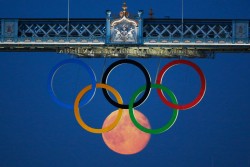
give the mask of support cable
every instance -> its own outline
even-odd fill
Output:
[[[182,15],[181,13],[182,17],[181,15],[182,19],[182,38],[183,40],[184,32],[184,2],[183,1],[185,0],[182,0]]]
[[[70,10],[70,0],[68,0],[68,8],[67,21],[67,39],[68,41],[69,33],[69,24]]]
[[[158,63],[157,70],[155,78],[155,82],[153,83],[156,83],[157,78],[159,71],[162,58],[163,57],[160,57]]]

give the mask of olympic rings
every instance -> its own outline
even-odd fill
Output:
[[[95,133],[102,133],[107,132],[113,129],[118,123],[122,115],[122,110],[123,109],[119,108],[117,116],[113,123],[104,128],[100,129],[93,128],[89,126],[85,123],[83,121],[81,118],[78,106],[80,101],[84,94],[90,90],[92,90],[92,85],[88,85],[88,86],[82,89],[77,96],[74,105],[74,113],[77,121],[81,127],[90,132]],[[121,97],[119,93],[112,87],[108,85],[100,83],[97,83],[96,86],[96,88],[101,88],[106,89],[113,93],[117,100],[119,104],[122,104],[123,102]]]
[[[134,65],[140,69],[141,69],[146,79],[146,86],[145,91],[141,99],[134,103],[134,107],[136,107],[143,103],[147,98],[150,92],[151,86],[150,88],[151,83],[151,79],[149,74],[147,70],[144,66],[137,62],[133,60],[127,59],[121,59],[123,60],[119,60],[111,64],[106,70],[103,75],[102,82],[102,83],[107,84],[107,80],[110,73],[113,69],[120,65],[125,63]],[[109,102],[113,105],[119,108],[126,109],[130,108],[129,107],[129,105],[123,104],[118,104],[117,102],[113,101],[111,97],[109,95],[106,89],[102,89],[104,94],[104,95]]]
[[[195,64],[189,61],[185,60],[176,60],[171,62],[167,64],[162,68],[157,76],[156,84],[151,84],[151,80],[150,75],[145,67],[139,63],[133,60],[127,59],[118,60],[110,65],[106,70],[103,75],[102,79],[102,83],[96,83],[96,79],[95,74],[91,68],[86,64],[79,60],[73,59],[69,59],[59,63],[51,70],[49,74],[48,87],[50,95],[55,102],[61,106],[71,109],[73,108],[76,119],[80,126],[86,130],[93,133],[102,133],[107,132],[113,129],[118,123],[121,118],[122,114],[122,109],[129,109],[129,114],[132,121],[137,128],[142,131],[146,133],[155,134],[159,134],[164,132],[171,128],[177,119],[179,110],[185,110],[193,107],[199,103],[203,97],[205,93],[206,89],[206,80],[204,75],[201,69]],[[91,84],[82,89],[78,94],[75,100],[74,105],[66,104],[57,99],[53,90],[52,84],[53,82],[53,78],[58,69],[68,63],[73,63],[78,64],[85,68],[89,74],[92,80]],[[163,85],[162,84],[162,79],[167,70],[174,66],[180,64],[184,64],[190,66],[198,73],[201,83],[201,87],[197,97],[191,102],[187,104],[181,105],[177,105],[177,100],[173,92]],[[105,98],[113,105],[119,108],[118,114],[115,120],[111,124],[106,127],[99,129],[91,127],[84,123],[80,115],[79,106],[79,102],[81,107],[82,106],[88,103],[92,99],[95,92],[96,88],[102,88]],[[134,115],[134,108],[142,104],[146,100],[150,93],[151,88],[156,88],[159,96],[164,103],[168,106],[173,109],[173,113],[171,119],[163,127],[156,129],[148,129],[142,126],[136,119]],[[123,101],[120,95],[116,89],[106,84],[109,75],[112,70],[118,66],[125,63],[134,65],[140,69],[143,73],[146,78],[146,84],[138,89],[132,96],[128,105],[123,103]],[[107,90],[114,94],[117,101],[112,100],[107,91]],[[167,93],[170,98],[172,102],[168,101],[164,95],[163,92]],[[144,94],[137,102],[136,99],[144,90]],[[85,94],[89,91],[90,91],[86,96]],[[82,97],[84,99],[81,101]]]
[[[201,69],[195,64],[189,61],[185,60],[176,60],[167,64],[162,68],[157,77],[156,83],[161,85],[162,79],[166,71],[172,67],[179,64],[185,64],[192,67],[199,75],[201,83],[201,87],[198,95],[193,101],[187,104],[182,105],[174,104],[168,101],[165,97],[162,91],[162,90],[159,89],[157,90],[158,94],[163,102],[168,106],[172,108],[178,109],[180,110],[184,110],[189,109],[193,107],[199,103],[203,97],[205,93],[206,87],[206,80],[204,75]]]
[[[95,91],[96,79],[95,74],[91,68],[85,63],[77,59],[67,59],[65,60],[60,62],[52,68],[52,69],[49,74],[48,79],[47,85],[49,92],[50,95],[54,102],[55,102],[59,105],[68,109],[73,109],[73,104],[68,104],[64,103],[57,98],[54,92],[53,87],[53,80],[56,73],[61,67],[65,65],[70,63],[77,64],[83,67],[88,73],[92,81],[91,82],[92,88],[94,88],[90,90],[90,94],[89,92],[82,101],[81,100],[80,106],[82,106],[88,103],[93,97],[95,93]]]
[[[146,128],[139,123],[136,119],[134,115],[134,109],[133,111],[134,106],[133,105],[134,101],[142,91],[144,91],[146,87],[144,86],[140,88],[139,88],[133,95],[130,101],[129,106],[129,114],[132,121],[135,126],[140,130],[146,133],[155,134],[159,134],[164,132],[171,128],[172,126],[175,122],[177,118],[178,114],[178,109],[173,109],[173,113],[171,118],[169,122],[162,127],[157,129],[150,129]],[[172,91],[171,91],[167,88],[162,85],[156,84],[151,84],[151,88],[156,88],[162,90],[167,93],[170,97],[174,104],[177,104],[177,100],[175,96]]]

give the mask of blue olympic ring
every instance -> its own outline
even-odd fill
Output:
[[[65,65],[70,63],[77,64],[83,67],[88,73],[91,79],[91,82],[92,88],[86,96],[81,100],[80,107],[84,106],[85,105],[89,102],[90,102],[93,97],[95,93],[96,87],[96,77],[94,72],[90,66],[89,66],[85,63],[77,59],[67,59],[65,60],[60,62],[54,66],[51,70],[49,74],[48,79],[47,85],[49,93],[54,102],[55,102],[59,105],[68,109],[73,109],[75,105],[71,104],[67,104],[61,101],[57,98],[55,93],[53,89],[53,80],[56,73],[61,67]]]

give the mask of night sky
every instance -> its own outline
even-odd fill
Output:
[[[49,95],[47,88],[48,73],[58,63],[66,59],[74,59],[72,55],[49,53],[21,53],[1,52],[0,58],[0,167],[43,167],[52,166],[56,167],[81,166],[107,166],[134,167],[138,166],[203,167],[250,167],[250,112],[249,108],[250,94],[250,53],[216,54],[215,59],[187,59],[199,65],[206,77],[207,87],[205,96],[198,105],[188,110],[180,111],[176,122],[167,132],[157,135],[152,135],[149,143],[145,149],[138,154],[127,156],[118,154],[110,150],[104,143],[100,134],[93,134],[86,131],[79,126],[75,119],[73,110],[66,109],[56,104]],[[189,0],[184,0],[184,18],[214,19],[250,19],[249,7],[250,0],[211,0],[207,1]],[[0,18],[67,18],[67,0],[42,1],[28,0],[10,0],[1,2]],[[165,74],[163,84],[173,91],[181,104],[189,102],[196,96],[200,87],[198,76],[192,68],[182,65],[172,68]],[[58,97],[66,102],[73,103],[75,97],[80,90],[91,82],[87,74],[80,66],[68,65],[58,71],[55,77],[53,86]],[[110,75],[108,83],[117,89],[123,98],[124,103],[128,103],[131,96],[139,87],[145,84],[145,79],[140,70],[130,64],[125,64],[115,69]],[[108,8],[114,13],[119,13],[123,0],[101,0],[89,1],[71,0],[70,13],[70,18],[105,18],[105,12]],[[148,18],[148,11],[152,7],[157,18],[169,17],[174,18],[181,18],[181,0],[175,1],[157,0],[151,1],[140,0],[136,1],[128,0],[128,12],[136,14],[138,10],[144,10],[144,18]],[[95,96],[89,104],[81,108],[81,114],[85,121],[95,127],[101,127],[104,120],[111,112],[117,109],[108,102],[103,95],[101,89],[97,89]],[[155,89],[152,89],[150,96],[142,105],[136,108],[147,116],[153,128],[161,127],[168,121],[173,110],[162,103]],[[150,73],[152,82],[154,83],[158,67],[162,68],[166,64],[177,59],[157,58],[140,59],[130,58],[143,64]],[[120,59],[105,58],[82,58],[82,60],[94,69],[98,83],[100,82],[103,71],[107,66]]]

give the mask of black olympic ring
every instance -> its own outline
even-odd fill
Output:
[[[134,65],[140,69],[142,69],[141,70],[145,76],[146,80],[146,88],[144,92],[144,93],[140,99],[133,104],[134,107],[136,107],[140,105],[146,100],[150,93],[151,87],[151,79],[149,74],[147,70],[144,66],[137,62],[133,60],[129,59],[121,59],[123,60],[119,60],[111,64],[106,70],[103,75],[102,82],[103,84],[107,84],[107,80],[110,73],[113,69],[122,64],[127,63],[125,64],[130,64]],[[106,89],[102,89],[104,95],[109,102],[113,105],[119,108],[125,109],[129,109],[129,105],[127,104],[120,104],[114,101],[109,95]]]

